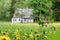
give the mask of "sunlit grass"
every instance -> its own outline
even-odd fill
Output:
[[[52,24],[55,26],[60,26],[60,22],[56,22]]]
[[[3,32],[7,30],[8,30],[9,36],[12,38],[14,36],[11,36],[14,31],[18,29],[21,30],[23,30],[24,33],[30,33],[32,31],[30,30],[39,29],[39,25],[36,23],[17,23],[5,22],[0,22],[0,30]],[[59,38],[60,34],[60,23],[58,22],[56,22],[51,25],[54,25],[56,28],[56,32],[54,34],[50,34],[49,38],[47,39],[50,40],[60,40],[60,36]],[[38,34],[39,32],[41,30],[38,30]],[[1,34],[0,33],[0,35],[1,35]],[[12,39],[12,40],[13,40],[14,39]]]

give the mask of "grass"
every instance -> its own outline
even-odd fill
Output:
[[[60,40],[60,27],[57,27],[56,25],[56,30],[55,34],[50,35],[49,40]]]
[[[21,34],[21,37],[23,39],[23,35],[24,33],[30,34],[31,33],[31,29],[33,31],[32,34],[35,34],[33,33],[35,29],[35,31],[38,31],[38,34],[40,33],[40,28],[39,25],[37,23],[11,23],[11,22],[0,22],[0,30],[1,32],[7,31],[8,32],[8,34],[11,39],[11,40],[15,40],[13,39],[15,36],[13,35],[16,30],[19,29],[19,32]],[[48,40],[60,40],[60,23],[53,23],[52,25],[54,25],[56,27],[56,32],[52,34],[49,35]],[[0,33],[0,36],[4,34]],[[30,40],[30,39],[27,39],[27,40]],[[38,30],[37,30],[38,29]]]

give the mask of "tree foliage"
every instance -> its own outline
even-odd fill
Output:
[[[29,8],[33,8],[34,10],[34,14],[32,15],[36,18],[37,18],[38,21],[39,19],[40,18],[44,16],[45,18],[45,16],[49,16],[49,18],[52,18],[53,12],[53,8],[52,10],[54,0],[27,0],[26,3],[28,4],[26,4]]]
[[[54,10],[54,15],[53,16],[55,21],[60,21],[60,2],[55,2],[54,7],[55,5]]]
[[[39,20],[41,17],[42,19],[46,16],[49,16],[47,17],[52,18],[54,12],[55,15],[53,8],[55,9],[53,5],[54,5],[55,0],[0,0],[0,20],[11,20],[12,17],[17,7],[18,8],[26,8],[26,7],[34,9],[33,10],[33,15],[32,15],[35,19]]]
[[[0,20],[5,20],[5,19],[9,20],[10,16],[10,10],[9,12],[10,8],[10,2],[12,1],[8,0],[0,0]]]

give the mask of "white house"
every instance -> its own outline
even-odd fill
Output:
[[[33,12],[33,9],[25,8],[21,9],[23,8],[17,8],[14,15],[13,14],[12,22],[20,22],[18,23],[23,22],[33,22],[33,17],[31,15],[33,14],[32,10]],[[23,16],[20,15],[23,14]]]

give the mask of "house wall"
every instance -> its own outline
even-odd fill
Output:
[[[12,23],[15,22],[21,22],[21,18],[12,18]]]
[[[32,18],[32,16],[31,15],[33,14],[33,9],[30,9],[30,8],[18,8],[15,10],[15,14],[13,15],[12,22],[33,22],[33,19],[29,19],[29,18]],[[18,12],[19,14],[24,14],[23,18],[25,18],[25,19],[22,19],[22,18],[17,18],[17,17],[21,17],[16,15]],[[27,18],[27,19],[26,18]],[[20,19],[20,20],[19,20]]]
[[[33,22],[33,19],[23,19],[23,22]]]
[[[18,22],[20,23],[22,19],[22,22],[33,22],[33,19],[28,19],[16,18],[12,18],[12,23],[15,22],[13,23]]]
[[[30,22],[34,22],[33,18],[32,20],[31,18]]]

